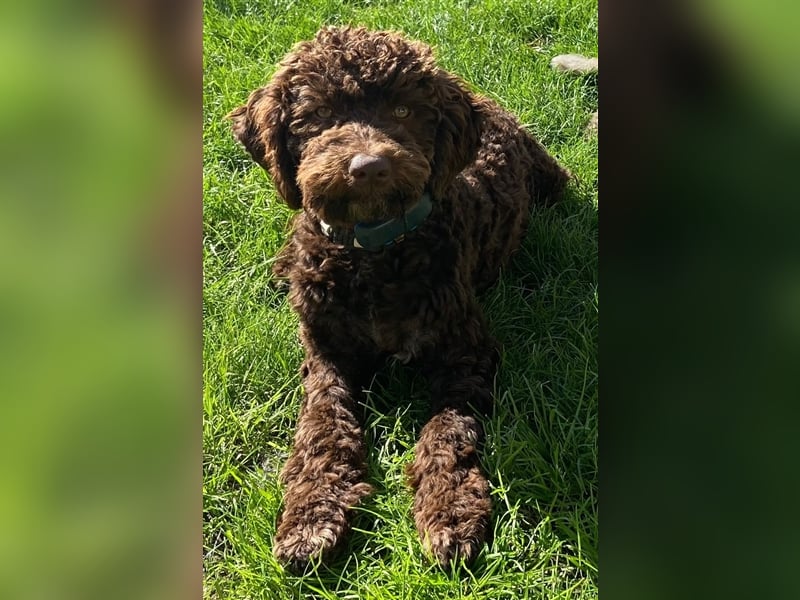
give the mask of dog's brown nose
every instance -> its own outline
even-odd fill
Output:
[[[348,170],[350,175],[358,182],[369,182],[386,179],[390,173],[390,162],[386,157],[362,154],[358,154],[352,158]]]

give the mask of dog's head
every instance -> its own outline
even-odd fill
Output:
[[[331,225],[347,226],[399,216],[418,201],[425,191],[430,192],[435,202],[462,169],[473,159],[479,143],[481,120],[477,101],[458,78],[437,67],[429,46],[408,40],[395,32],[375,32],[350,27],[321,29],[314,40],[298,44],[283,61],[269,84],[252,92],[246,104],[231,112],[234,133],[251,155],[271,175],[280,194],[292,209],[303,207]]]

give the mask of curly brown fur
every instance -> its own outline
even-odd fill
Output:
[[[490,519],[489,485],[480,468],[476,449],[482,437],[478,416],[491,408],[496,351],[475,296],[494,281],[525,233],[532,204],[557,199],[569,176],[513,116],[488,99],[471,93],[461,80],[436,66],[430,47],[392,32],[372,32],[359,28],[327,28],[292,50],[268,85],[253,92],[245,105],[231,112],[234,133],[257,162],[268,170],[287,205],[302,210],[294,219],[292,235],[276,264],[275,272],[289,279],[291,304],[300,316],[301,337],[306,353],[302,376],[306,395],[299,417],[293,452],[284,469],[285,503],[275,539],[275,555],[294,566],[334,549],[347,529],[348,511],[369,492],[365,477],[365,442],[354,411],[360,391],[382,359],[389,356],[419,365],[432,383],[432,416],[421,432],[408,480],[415,491],[414,518],[424,546],[444,567],[460,558],[473,559],[486,537]],[[320,221],[345,230],[356,224],[399,216],[428,192],[434,205],[430,216],[404,242],[373,252],[333,242],[323,233]],[[374,165],[369,177],[359,170],[367,159]]]

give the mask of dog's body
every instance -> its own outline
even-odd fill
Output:
[[[327,28],[289,54],[268,87],[254,91],[247,104],[232,112],[234,131],[256,161],[269,170],[280,193],[291,207],[304,209],[295,218],[292,234],[274,269],[290,281],[290,301],[301,318],[301,338],[307,355],[301,371],[306,394],[299,419],[294,449],[284,469],[285,505],[275,540],[275,554],[283,561],[297,565],[336,546],[347,527],[347,511],[371,490],[364,480],[366,447],[354,410],[358,395],[384,357],[391,356],[418,365],[431,381],[433,416],[423,429],[408,476],[415,491],[414,517],[424,544],[444,566],[458,558],[473,559],[488,530],[490,510],[489,490],[475,452],[482,433],[475,414],[490,409],[496,352],[475,295],[494,281],[524,235],[532,203],[556,198],[569,176],[519,124],[514,117],[489,100],[470,93],[458,79],[435,66],[429,47],[389,32]],[[399,240],[379,240],[380,247],[360,248],[359,228],[374,232],[398,224],[405,229]]]

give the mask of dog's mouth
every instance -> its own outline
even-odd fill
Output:
[[[298,171],[298,182],[302,191],[304,208],[333,227],[352,227],[358,224],[374,224],[395,218],[400,218],[419,201],[425,190],[430,174],[430,169],[427,160],[420,160],[408,152],[409,156],[384,158],[388,166],[386,175],[366,181],[352,174],[353,157],[336,157],[336,168],[326,170],[318,168],[312,170],[309,164],[302,162]]]
[[[317,197],[310,202],[313,208],[313,212],[322,220],[335,227],[351,227],[358,224],[367,225],[375,225],[394,218],[402,218],[406,211],[418,202],[424,191],[421,186],[420,189],[406,190],[376,191],[369,195],[362,194],[329,195],[322,197]]]

